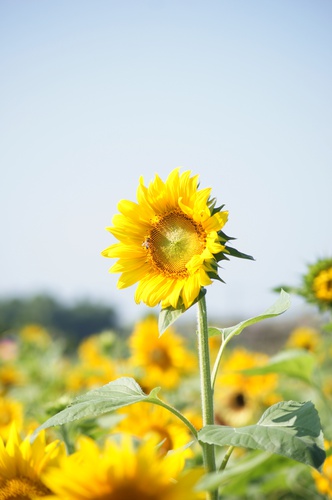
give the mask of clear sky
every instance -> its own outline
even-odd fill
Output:
[[[147,183],[157,172],[163,179],[177,166],[199,173],[202,187],[211,186],[219,204],[225,204],[230,216],[224,232],[237,238],[235,248],[255,256],[255,262],[234,259],[224,264],[221,274],[227,285],[215,283],[207,291],[208,308],[213,315],[237,314],[245,317],[261,312],[277,298],[270,290],[281,283],[297,284],[308,263],[324,256],[331,256],[332,168],[332,2],[328,0],[206,0],[113,1],[109,0],[0,0],[1,192],[0,298],[47,291],[64,300],[87,298],[100,300],[118,308],[122,319],[133,320],[148,312],[145,305],[135,306],[132,287],[125,291],[116,290],[117,275],[108,274],[108,269],[113,262],[100,256],[100,251],[116,241],[106,231],[120,199],[135,199],[138,180],[142,174]]]

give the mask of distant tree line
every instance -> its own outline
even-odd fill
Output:
[[[62,335],[71,338],[72,341],[78,341],[87,336],[108,329],[118,329],[118,319],[115,311],[112,307],[93,302],[86,300],[78,302],[73,305],[67,305],[48,295],[38,295],[27,298],[13,298],[0,300],[0,334],[20,328],[28,324],[36,323],[45,327],[52,333],[56,335]]]

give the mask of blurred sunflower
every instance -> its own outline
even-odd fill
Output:
[[[245,425],[253,421],[255,415],[256,415],[259,405],[257,401],[247,392],[247,390],[240,387],[225,387],[221,390],[216,392],[215,417],[215,422],[220,425],[230,425],[236,427]]]
[[[315,481],[316,487],[318,492],[326,496],[327,500],[328,499],[332,498],[332,442],[325,441],[325,446],[327,450],[327,457],[322,467],[322,471],[320,472],[316,470],[312,470],[312,475]]]
[[[16,386],[20,386],[26,383],[25,378],[18,368],[13,362],[9,361],[4,363],[0,367],[0,394],[5,394],[11,389]]]
[[[287,291],[294,293],[305,298],[310,303],[316,304],[320,310],[332,309],[332,258],[327,258],[325,259],[318,259],[315,263],[308,265],[308,269],[306,274],[302,276],[302,285],[299,287],[284,286],[276,288],[276,290],[283,288]]]
[[[48,495],[50,491],[40,476],[47,470],[49,466],[56,466],[58,459],[64,452],[64,446],[60,445],[59,441],[54,441],[46,446],[45,439],[45,435],[43,432],[38,435],[35,441],[31,444],[29,437],[23,440],[19,436],[15,426],[13,424],[6,446],[0,438],[0,500],[33,500]]]
[[[27,343],[36,345],[40,348],[44,348],[50,345],[52,341],[51,336],[45,328],[38,324],[28,324],[21,329],[19,333],[22,341]]]
[[[60,467],[48,471],[42,478],[54,494],[53,498],[58,498],[62,500],[197,500],[203,497],[194,491],[194,487],[202,472],[193,469],[181,474],[182,465],[177,453],[162,458],[159,453],[154,439],[141,443],[136,449],[131,438],[124,436],[121,443],[117,444],[107,441],[102,450],[91,438],[81,438],[79,451],[62,459]]]
[[[171,327],[166,330],[163,336],[159,336],[158,323],[156,316],[150,316],[137,323],[129,340],[129,346],[131,351],[131,355],[129,359],[130,364],[143,370],[140,381],[144,387],[152,387],[161,383],[166,388],[173,388],[178,384],[182,375],[188,374],[194,371],[196,367],[196,357],[192,352],[185,348],[184,339],[176,334],[175,330]]]
[[[13,422],[15,422],[16,428],[20,430],[23,424],[23,407],[21,403],[7,398],[0,398],[0,437],[6,442],[9,436],[10,430],[12,426]]]
[[[309,327],[296,327],[291,333],[286,343],[286,348],[297,348],[304,349],[310,352],[315,352],[321,340],[320,334],[316,329]]]
[[[113,430],[130,434],[140,438],[147,438],[152,437],[156,439],[159,446],[159,450],[164,456],[168,451],[178,449],[184,447],[193,439],[191,434],[186,426],[167,410],[159,406],[143,403],[139,403],[129,406],[119,411],[120,414],[126,415]],[[192,454],[189,448],[183,454],[184,458]]]
[[[122,273],[118,283],[118,288],[122,289],[138,283],[134,299],[138,303],[142,301],[152,308],[161,302],[163,309],[169,306],[189,308],[199,295],[201,288],[212,283],[211,278],[219,279],[217,272],[219,260],[227,258],[223,252],[249,258],[224,246],[229,238],[220,231],[227,221],[228,212],[220,210],[224,207],[215,208],[215,200],[210,199],[211,188],[198,190],[198,175],[190,177],[191,171],[186,171],[180,174],[178,167],[170,173],[165,183],[157,175],[147,188],[141,176],[137,194],[137,203],[123,199],[118,205],[119,214],[113,216],[113,227],[106,228],[121,242],[112,245],[102,252],[102,256],[119,259],[109,270],[113,273]]]
[[[104,356],[99,355],[96,357],[91,356],[90,360],[80,362],[75,366],[71,366],[66,377],[66,388],[72,391],[81,391],[84,389],[91,389],[108,383],[116,378],[116,372],[114,364],[110,359]]]
[[[215,388],[215,404],[216,420],[221,423],[234,426],[245,425],[251,422],[258,412],[264,407],[279,400],[276,390],[278,381],[278,376],[274,374],[258,375],[248,375],[240,371],[265,365],[269,359],[268,356],[262,353],[250,352],[243,348],[236,348],[231,353],[224,363],[220,374],[218,375]]]

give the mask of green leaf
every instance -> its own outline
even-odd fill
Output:
[[[237,446],[254,449],[258,449],[281,455],[311,466],[319,470],[324,462],[326,455],[324,449],[323,437],[319,417],[314,405],[310,402],[301,403],[292,401],[278,403],[266,410],[257,424],[249,426],[237,428],[215,425],[206,426],[197,434],[200,442],[222,446]]]
[[[222,498],[271,498],[284,498],[284,493],[289,493],[296,490],[296,479],[298,474],[303,471],[304,466],[285,457],[274,454],[253,450],[249,453],[245,453],[244,457],[237,457],[227,469],[221,472],[211,473],[203,475],[196,487],[198,490],[211,491],[221,488],[220,493]],[[312,492],[309,488],[306,496],[300,498],[313,499]]]
[[[282,352],[270,358],[269,362],[264,366],[243,370],[240,372],[249,375],[260,375],[272,373],[278,373],[302,380],[311,384],[313,371],[316,365],[316,362],[314,356],[305,350],[297,349]]]
[[[247,327],[266,319],[281,315],[283,313],[290,307],[290,299],[289,295],[285,291],[281,290],[280,295],[276,302],[262,314],[241,322],[234,326],[222,329],[214,328],[213,329],[212,335],[222,334],[224,339],[238,335]]]
[[[167,308],[165,308],[160,311],[158,323],[159,335],[161,336],[167,329],[171,325],[185,312],[185,309],[180,308],[176,309],[170,306]]]
[[[159,335],[161,336],[167,329],[172,324],[188,309],[185,309],[184,306],[178,308],[174,308],[171,306],[160,310],[158,323]],[[198,296],[195,300],[192,305],[196,304],[206,293],[206,289],[202,287]]]
[[[234,257],[246,259],[251,260],[256,260],[250,255],[246,254],[239,251],[234,248],[226,246],[227,247],[225,247],[229,255],[233,256]]]
[[[41,430],[52,426],[61,425],[85,417],[95,417],[107,412],[110,412],[131,404],[143,401],[155,401],[158,390],[158,388],[153,389],[149,395],[146,395],[134,379],[127,377],[122,377],[103,386],[101,388],[95,389],[75,398],[71,405],[53,416],[36,429],[34,436]]]

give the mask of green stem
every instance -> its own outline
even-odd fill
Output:
[[[221,345],[216,359],[214,365],[211,378],[211,385],[213,389],[214,387],[218,371],[219,366],[223,352],[227,344],[226,338],[225,340],[223,335],[222,337],[222,343]]]
[[[210,356],[209,350],[208,333],[207,314],[205,297],[204,295],[198,302],[198,350],[200,375],[201,391],[202,413],[203,426],[214,424],[213,393],[213,389],[211,383]],[[214,445],[205,443],[201,443],[203,454],[204,464],[208,472],[216,472],[215,449]],[[218,490],[207,493],[207,500],[218,500]]]
[[[175,408],[174,407],[169,405],[158,398],[154,398],[156,399],[151,399],[146,401],[147,403],[151,403],[162,407],[168,410],[169,411],[182,421],[188,428],[196,439],[197,439],[197,431],[193,424],[180,412]]]
[[[221,471],[225,469],[231,455],[234,449],[234,446],[229,446],[229,447],[224,457],[219,470]]]

